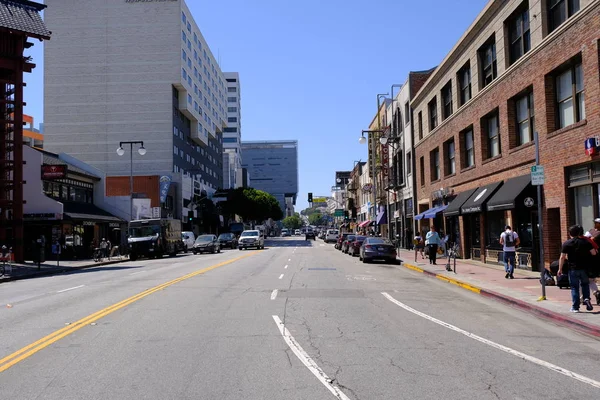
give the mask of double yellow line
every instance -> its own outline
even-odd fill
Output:
[[[98,320],[122,308],[156,292],[193,277],[203,274],[212,270],[240,260],[256,254],[258,252],[252,252],[247,254],[188,274],[144,291],[112,305],[79,320],[44,337],[36,341],[1,359],[0,360],[0,373],[5,371],[20,362],[61,339],[77,331],[85,326]]]

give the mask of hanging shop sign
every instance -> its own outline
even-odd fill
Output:
[[[585,141],[585,151],[586,155],[591,156],[595,155],[600,154],[600,136],[596,136],[591,138],[587,138]]]
[[[364,192],[371,192],[373,189],[373,185],[370,183],[366,183],[368,184],[363,185],[362,190]]]

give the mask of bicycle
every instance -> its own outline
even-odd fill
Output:
[[[459,253],[460,248],[458,244],[454,242],[454,244],[450,246],[447,253],[447,257],[446,270],[452,272],[456,273],[456,259]],[[452,269],[451,264],[451,260],[454,260],[454,269]]]

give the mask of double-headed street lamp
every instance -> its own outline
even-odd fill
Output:
[[[139,144],[140,146],[138,152],[141,156],[145,155],[147,151],[144,146],[144,141],[121,141],[117,150],[116,151],[119,156],[123,156],[125,154],[125,150],[123,149],[123,145],[129,145],[130,149],[130,220],[133,220],[133,159],[133,145]]]

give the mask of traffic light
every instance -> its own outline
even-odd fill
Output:
[[[344,219],[347,220],[349,219],[349,211],[344,211]]]
[[[308,202],[311,203],[313,202],[313,195],[312,193],[308,193]]]
[[[190,221],[192,221],[194,216],[194,212],[192,211],[188,211],[188,221],[192,222]]]

